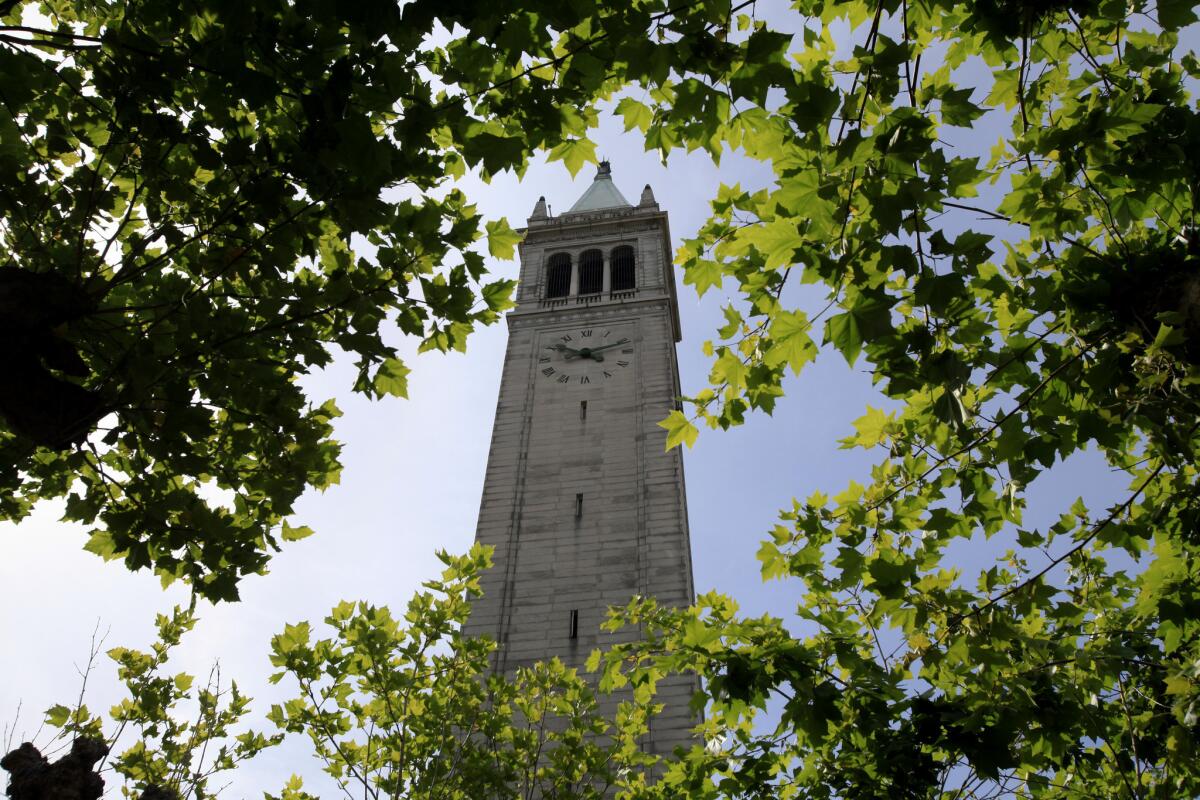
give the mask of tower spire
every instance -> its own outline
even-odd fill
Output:
[[[607,160],[601,160],[599,164],[593,182],[575,204],[571,207],[567,213],[577,213],[612,208],[631,208],[632,206],[618,190],[612,180],[612,170],[611,163]]]

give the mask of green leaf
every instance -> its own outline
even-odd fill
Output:
[[[482,162],[485,172],[493,174],[518,165],[526,154],[526,141],[520,136],[502,136],[491,132],[483,131],[469,137],[464,144],[464,151],[471,163]]]
[[[720,264],[714,261],[705,259],[696,259],[687,264],[684,269],[684,283],[695,287],[698,296],[702,297],[709,288],[713,287],[720,288],[723,280],[723,272]]]
[[[781,214],[778,219],[796,221],[813,215],[814,210],[825,205],[819,194],[821,186],[820,173],[814,169],[804,169],[780,179],[780,187],[770,198],[777,204],[777,209]]]
[[[689,449],[693,446],[698,436],[699,431],[681,411],[672,411],[668,418],[656,424],[667,431],[665,450],[670,450],[684,443]]]
[[[115,559],[121,555],[117,548],[111,532],[104,530],[94,530],[90,535],[88,540],[83,549],[100,556],[107,561]]]
[[[861,352],[865,342],[870,341],[891,331],[890,309],[887,302],[877,297],[859,296],[845,313],[831,316],[826,324],[825,341],[834,345],[852,366]]]
[[[942,116],[947,124],[956,126],[969,127],[973,122],[984,114],[984,110],[972,103],[971,98],[974,88],[968,87],[957,90],[949,89],[940,94]]]
[[[286,542],[298,541],[308,537],[314,534],[313,530],[307,526],[291,526],[287,521],[283,521],[281,529],[281,538]]]
[[[863,339],[857,320],[851,311],[829,317],[826,324],[825,333],[825,341],[834,345],[843,355],[849,365],[853,366],[862,349]]]
[[[595,153],[596,145],[588,139],[569,139],[552,148],[548,155],[548,161],[563,161],[572,177],[576,175],[585,163],[596,163],[597,159]]]
[[[864,448],[873,447],[883,442],[887,436],[893,420],[893,414],[885,414],[882,410],[874,408],[868,406],[866,414],[852,423],[858,434],[845,442],[844,446],[856,446]]]
[[[494,257],[507,260],[512,258],[516,249],[516,245],[520,243],[522,235],[510,227],[506,219],[502,218],[494,221],[489,221],[485,224],[489,254]]]
[[[912,573],[912,567],[909,563],[901,561],[897,562],[881,556],[870,561],[868,571],[872,579],[874,588],[883,598],[897,598],[902,596],[905,585]]]
[[[498,280],[482,285],[480,292],[485,304],[489,310],[499,313],[515,307],[514,293],[517,285],[516,280]]]
[[[946,423],[956,430],[963,430],[967,428],[968,413],[962,402],[959,390],[955,388],[944,388],[933,405],[937,418]]]
[[[47,709],[44,715],[46,722],[53,727],[60,728],[64,727],[67,723],[71,715],[71,709],[61,704],[57,704]]]
[[[625,131],[629,131],[635,128],[643,133],[647,131],[652,121],[652,111],[648,106],[631,98],[624,98],[616,105],[615,112],[623,117]]]
[[[721,339],[729,339],[735,336],[742,328],[744,321],[742,314],[732,305],[727,305],[722,308],[722,313],[726,321],[725,325],[718,329],[717,334]]]
[[[398,357],[391,357],[384,360],[380,365],[374,377],[373,386],[378,395],[390,395],[398,397],[407,398],[408,383],[407,378],[411,371]]]
[[[764,256],[766,269],[775,269],[793,264],[795,250],[803,244],[804,240],[800,234],[796,221],[789,217],[779,217],[769,223],[751,228],[742,233],[741,237],[751,244]]]
[[[769,329],[771,343],[763,357],[765,363],[772,368],[785,364],[797,375],[805,364],[816,358],[818,350],[809,333],[811,325],[806,314],[801,311],[781,311],[776,314]]]
[[[1157,21],[1166,30],[1170,31],[1179,30],[1197,21],[1195,3],[1191,0],[1157,0]]]
[[[713,385],[726,385],[726,392],[736,393],[746,386],[749,369],[742,359],[732,350],[728,348],[723,348],[713,365],[709,379]]]
[[[284,632],[275,636],[272,641],[274,652],[284,655],[308,646],[311,636],[311,627],[306,621],[294,625],[285,623]]]
[[[1177,346],[1184,343],[1185,339],[1182,331],[1177,329],[1170,325],[1164,324],[1160,324],[1157,332],[1151,346],[1154,349],[1162,349]]]

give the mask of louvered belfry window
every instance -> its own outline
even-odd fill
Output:
[[[580,277],[579,294],[584,295],[600,293],[603,289],[603,256],[600,250],[592,249],[583,252],[580,257]]]
[[[624,245],[614,249],[611,254],[611,291],[633,290],[636,286],[634,249],[630,246]]]
[[[571,277],[571,256],[566,253],[556,253],[550,257],[547,269],[545,298],[552,298],[567,297],[570,291]]]

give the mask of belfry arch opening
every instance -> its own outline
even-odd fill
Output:
[[[549,257],[547,268],[545,297],[550,298],[556,298],[567,297],[570,293],[572,263],[570,255],[566,253],[556,253]]]
[[[579,262],[580,268],[579,294],[584,295],[601,293],[603,289],[603,276],[604,268],[602,251],[595,249],[590,249],[581,253]]]
[[[610,256],[611,286],[611,291],[624,291],[636,289],[635,256],[633,246],[623,245],[613,249]]]

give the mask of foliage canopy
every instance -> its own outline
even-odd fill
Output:
[[[496,318],[511,287],[484,283],[482,260],[467,249],[480,226],[463,196],[431,192],[467,166],[520,170],[537,148],[577,169],[595,150],[585,137],[604,98],[653,149],[739,150],[774,169],[770,187],[721,186],[710,219],[678,252],[686,284],[737,292],[712,343],[710,385],[664,423],[671,445],[694,442],[699,424],[726,428],[772,406],[824,344],[868,368],[889,401],[861,418],[844,444],[880,453],[869,478],[831,497],[819,492],[787,509],[760,553],[765,578],[797,581],[804,636],[770,618],[742,620],[729,599],[710,595],[686,611],[638,601],[613,621],[644,626],[651,638],[596,657],[611,685],[690,668],[706,677],[709,747],[672,766],[663,787],[697,797],[1174,797],[1200,794],[1200,601],[1198,577],[1200,354],[1199,120],[1192,95],[1200,64],[1179,36],[1197,17],[1187,0],[877,0],[797,0],[783,23],[716,1],[680,4],[415,4],[213,3],[198,11],[44,3],[50,27],[19,26],[20,5],[9,3],[0,39],[0,92],[12,115],[0,122],[6,287],[42,274],[44,299],[3,336],[38,343],[36,362],[10,365],[32,385],[79,373],[61,403],[100,404],[42,432],[6,392],[2,509],[17,518],[36,497],[74,493],[68,516],[101,523],[92,549],[193,580],[210,597],[231,597],[235,576],[261,568],[281,519],[304,484],[323,486],[336,472],[328,408],[308,409],[291,378],[343,347],[360,358],[360,391],[402,393],[404,373],[379,333],[386,318],[433,347],[458,347],[469,326]],[[1027,487],[1086,448],[1129,476],[1129,493],[1101,511],[1067,499],[1050,527],[1023,523]],[[989,538],[1008,550],[982,575],[962,575],[946,554]],[[206,480],[238,493],[232,511],[200,497]],[[784,706],[777,727],[765,733],[753,722],[774,696]],[[80,419],[112,429],[74,450]],[[496,254],[513,246],[506,224],[489,227]],[[379,192],[408,184],[415,198],[390,206]],[[826,293],[822,307],[801,306],[802,284]],[[371,260],[351,254],[354,233],[378,249]],[[977,140],[993,130],[1000,140],[986,153]]]
[[[1197,579],[1200,520],[1200,235],[1195,216],[1200,190],[1200,120],[1192,94],[1200,65],[1178,36],[1196,18],[1190,3],[884,2],[794,3],[808,18],[798,51],[792,39],[748,18],[744,45],[723,44],[731,67],[716,83],[681,74],[648,122],[647,137],[662,146],[737,148],[772,165],[776,183],[763,189],[721,186],[709,221],[678,252],[686,282],[698,289],[735,284],[737,297],[712,343],[710,385],[664,424],[674,445],[694,441],[697,422],[728,428],[752,409],[771,412],[788,373],[799,374],[823,344],[869,369],[888,404],[867,410],[843,444],[880,453],[868,479],[832,496],[818,492],[786,509],[759,554],[765,578],[797,581],[804,636],[791,634],[778,619],[739,619],[731,599],[712,595],[683,612],[635,602],[615,621],[658,628],[650,643],[620,647],[603,658],[612,680],[694,668],[707,678],[710,735],[726,737],[727,751],[676,767],[692,796],[861,797],[1183,797],[1200,792],[1200,635]],[[1103,510],[1064,498],[1059,519],[1046,527],[1022,521],[1028,486],[1086,448],[1129,477],[1128,493]],[[973,576],[955,565],[964,545],[998,554],[994,565]],[[784,709],[767,733],[751,723],[773,697]],[[800,283],[822,285],[827,295],[814,308],[798,304]]]
[[[223,685],[216,667],[205,687],[195,686],[193,675],[168,671],[170,654],[196,622],[194,611],[178,609],[157,619],[157,639],[149,653],[119,646],[108,651],[128,694],[110,711],[111,725],[78,701],[74,707],[55,705],[45,715],[56,735],[50,743],[87,741],[98,762],[92,781],[114,780],[126,797],[209,800],[219,795],[221,781],[245,760],[280,744],[288,732],[308,739],[314,756],[346,797],[487,800],[534,796],[551,800],[600,800],[613,792],[645,791],[644,770],[655,761],[636,744],[654,715],[648,707],[616,702],[602,717],[594,690],[574,671],[556,660],[504,676],[491,673],[493,643],[461,634],[483,570],[491,564],[488,550],[478,546],[462,557],[441,556],[446,568],[410,600],[401,618],[367,603],[341,602],[324,621],[333,635],[317,640],[309,623],[289,625],[271,641],[272,683],[286,680],[296,696],[272,707],[267,716],[280,731],[270,735],[243,729],[250,702],[234,684]],[[278,800],[311,800],[301,777],[293,774],[279,790]],[[12,797],[44,797],[19,785],[31,783],[7,757],[3,767],[12,771]]]
[[[468,248],[485,234],[490,255],[510,258],[517,236],[503,219],[484,224],[453,182],[469,168],[523,171],[531,152],[551,149],[575,171],[591,151],[584,139],[603,77],[583,54],[564,69],[565,48],[602,14],[609,34],[651,25],[653,9],[465,4],[452,11],[442,3],[227,1],[184,7],[151,3],[3,2],[0,10],[0,346],[6,376],[0,392],[0,516],[19,520],[39,498],[68,497],[66,519],[96,525],[87,548],[135,568],[152,567],[167,581],[184,578],[209,599],[233,599],[239,577],[263,569],[276,543],[308,534],[282,522],[305,487],[325,488],[339,477],[338,448],[330,437],[335,405],[310,403],[295,379],[344,350],[358,362],[355,390],[373,396],[405,394],[407,370],[385,332],[420,337],[422,348],[461,348],[474,325],[492,323],[510,302],[512,282],[488,279],[483,254]]]

